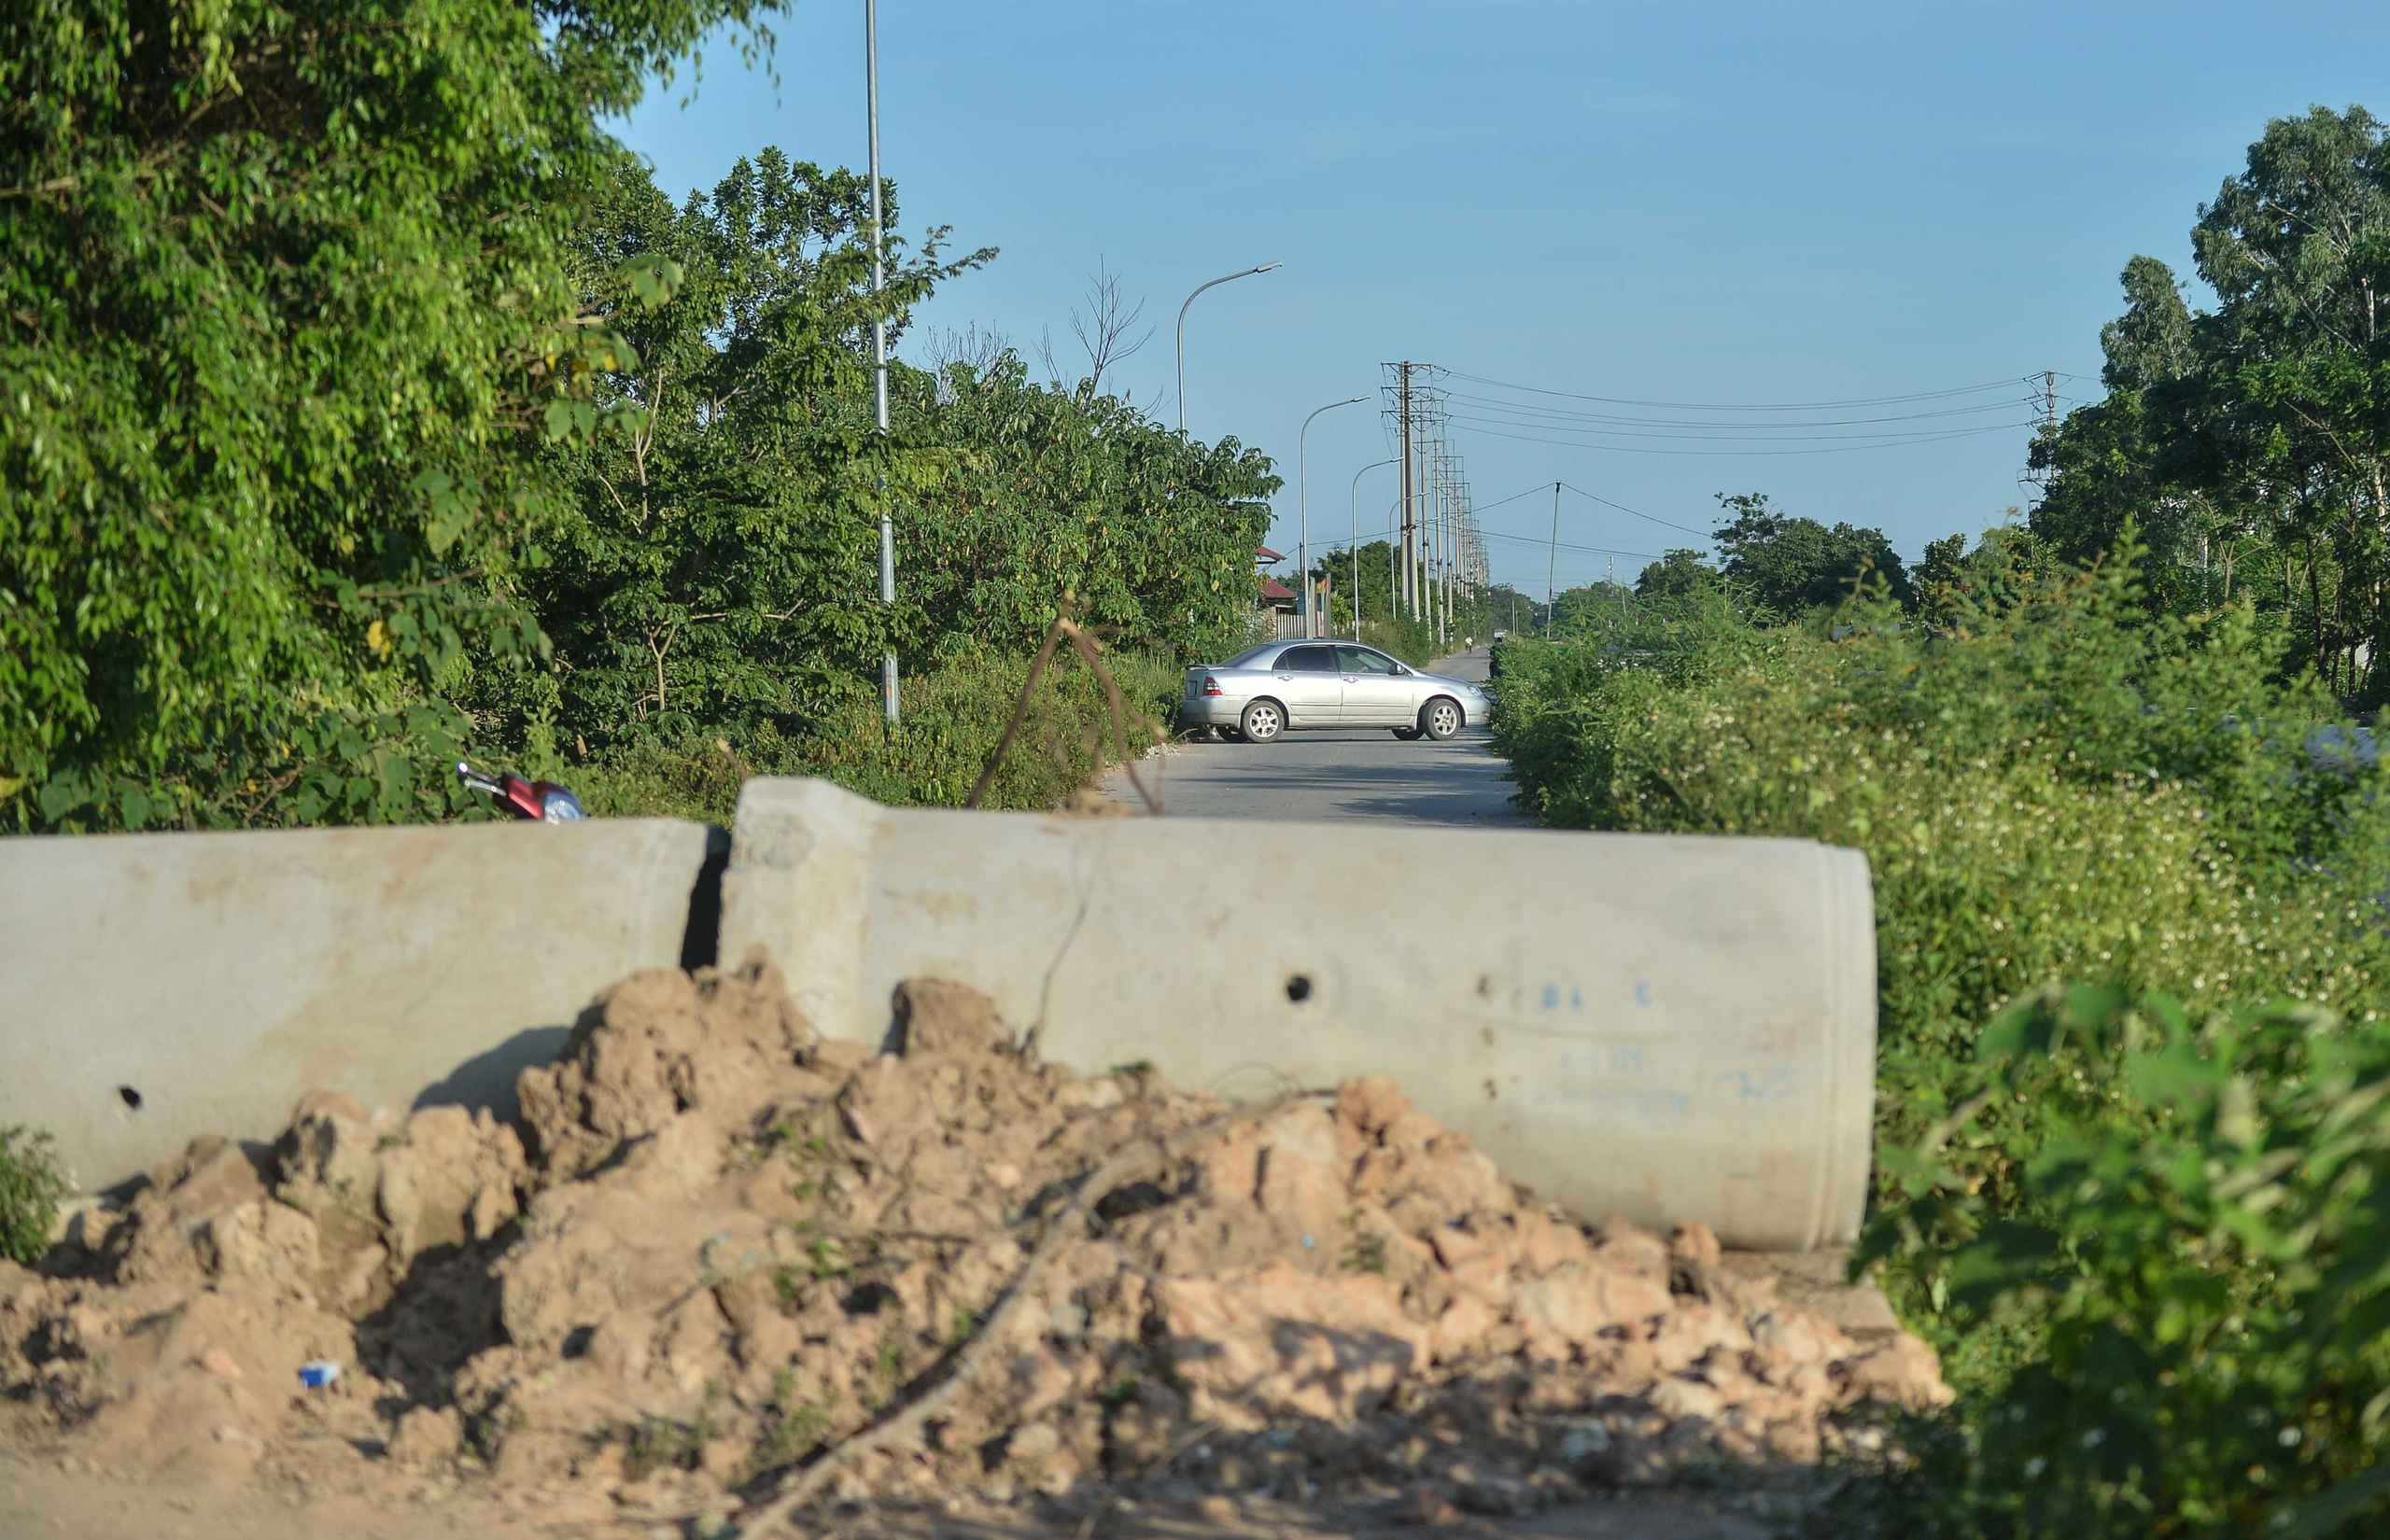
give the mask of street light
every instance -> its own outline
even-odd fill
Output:
[[[1369,470],[1397,463],[1395,458],[1390,457],[1363,467],[1356,472],[1352,480],[1350,490],[1352,534],[1350,553],[1353,580],[1352,588],[1355,614],[1355,641],[1361,640],[1360,589],[1357,551],[1357,486],[1360,477]]]
[[[1300,510],[1300,525],[1299,540],[1299,567],[1303,584],[1304,634],[1307,639],[1316,636],[1308,563],[1307,469],[1307,433],[1312,421],[1324,413],[1345,405],[1357,404],[1369,399],[1365,396],[1349,399],[1329,404],[1314,411],[1306,417],[1299,433],[1299,503]]]
[[[889,429],[889,406],[886,326],[877,303],[884,287],[884,256],[876,57],[876,0],[865,0],[866,80],[871,221],[873,232],[872,292],[875,298],[874,335],[877,431],[884,441]],[[884,472],[879,479],[880,603],[892,609],[895,601],[894,559],[892,515],[887,497],[888,484]],[[882,652],[883,707],[886,719],[893,727],[900,717],[897,657],[892,649]]]
[[[1187,431],[1184,396],[1184,325],[1188,309],[1198,296],[1209,288],[1237,279],[1268,272],[1282,266],[1282,261],[1273,261],[1209,281],[1193,291],[1182,305],[1176,327],[1177,387],[1178,397],[1178,428],[1183,435]]]

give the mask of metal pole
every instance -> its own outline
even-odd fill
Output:
[[[1300,509],[1299,562],[1303,588],[1304,636],[1308,640],[1319,636],[1308,562],[1307,459],[1307,433],[1313,420],[1327,411],[1366,400],[1367,397],[1357,397],[1329,404],[1314,411],[1306,417],[1299,433],[1299,505]]]
[[[1548,563],[1546,630],[1546,639],[1550,640],[1554,632],[1554,575],[1556,571],[1556,539],[1562,483],[1555,480],[1551,549]]]
[[[873,327],[877,432],[884,440],[889,431],[888,362],[885,322],[877,303],[884,288],[884,245],[876,57],[876,0],[865,0],[866,82],[870,194],[873,248],[872,290],[876,301]],[[884,472],[879,479],[880,603],[893,609],[895,600],[894,555],[892,513],[888,499],[888,483]],[[886,719],[893,727],[900,718],[898,662],[892,649],[883,652],[882,668],[883,705]]]
[[[1183,303],[1176,323],[1176,363],[1178,407],[1178,428],[1183,435],[1186,430],[1184,369],[1184,327],[1188,309],[1198,296],[1209,288],[1244,276],[1255,275],[1281,267],[1284,263],[1274,260],[1265,264],[1214,279],[1198,287]]]
[[[1362,589],[1359,576],[1357,529],[1357,486],[1360,477],[1368,470],[1394,463],[1390,457],[1362,468],[1354,474],[1350,488],[1352,539],[1350,552],[1355,615],[1354,637],[1357,642],[1360,640],[1361,605]]]

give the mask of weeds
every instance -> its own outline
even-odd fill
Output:
[[[56,1164],[54,1141],[49,1133],[13,1126],[0,1129],[0,1258],[29,1267],[49,1249],[49,1238],[58,1218],[60,1203],[72,1189]]]

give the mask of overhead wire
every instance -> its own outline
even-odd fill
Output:
[[[1714,538],[1710,532],[1678,524],[1645,513],[1562,482],[1560,485],[1578,496],[1649,522],[1694,535],[1706,539]]]
[[[1893,443],[1877,442],[1829,445],[1824,447],[1790,449],[1667,449],[1636,445],[1590,443],[1575,440],[1554,439],[1504,432],[1481,425],[1474,429],[1484,436],[1611,453],[1682,456],[1742,457],[1840,454],[1966,438],[2033,426],[2030,423],[1999,425],[1928,435]]]
[[[1548,389],[1451,370],[1448,376],[1499,388],[1543,396],[1657,410],[1708,411],[1766,411],[1770,412],[1832,410],[1896,404],[1983,393],[1989,390],[2010,388],[2026,381],[2023,376],[1946,389],[1867,398],[1821,401],[1761,403],[1681,402],[1610,397]]]
[[[1864,417],[1816,418],[1774,424],[1741,421],[1717,421],[1586,412],[1504,400],[1499,399],[1455,392],[1448,394],[1448,399],[1521,415],[1638,427],[1706,427],[1740,429],[1778,428],[1790,430],[1943,419],[2016,410],[2020,399],[2010,398],[1934,411]]]

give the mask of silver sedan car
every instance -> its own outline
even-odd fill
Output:
[[[1491,706],[1486,694],[1475,684],[1424,673],[1375,650],[1350,641],[1277,641],[1252,649],[1222,665],[1191,668],[1186,675],[1179,712],[1185,724],[1216,727],[1223,737],[1265,744],[1290,729],[1385,726],[1400,738],[1451,739],[1469,721],[1483,720]]]

